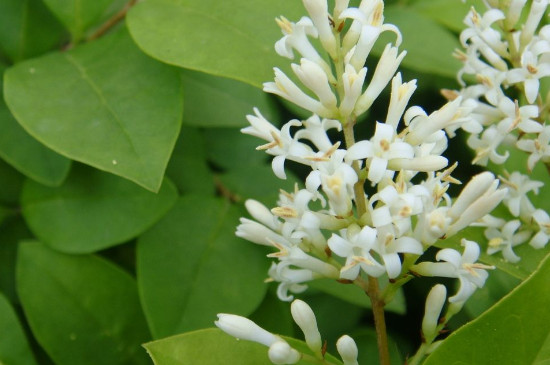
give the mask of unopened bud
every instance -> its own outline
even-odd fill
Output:
[[[447,292],[445,286],[441,284],[437,284],[430,291],[426,300],[424,317],[422,323],[422,332],[425,338],[431,338],[436,334],[436,330],[440,314],[446,299]]]
[[[268,356],[271,362],[275,364],[295,364],[300,360],[301,356],[299,352],[291,347],[289,344],[284,341],[277,341],[271,345],[268,351]]]
[[[311,308],[303,301],[296,299],[291,303],[291,313],[294,320],[304,334],[306,343],[311,350],[316,354],[320,355],[322,350],[322,342],[320,333],[317,326],[316,318]]]
[[[348,335],[344,335],[338,339],[336,344],[337,350],[341,357],[345,365],[358,365],[357,357],[358,355],[358,349],[356,344],[354,340]]]

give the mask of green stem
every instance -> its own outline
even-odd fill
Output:
[[[371,303],[377,337],[377,342],[380,361],[380,365],[390,365],[389,353],[384,309],[385,303],[380,293],[378,279],[374,277],[368,276],[368,282],[365,284],[361,277],[355,280],[363,289],[369,297]],[[366,214],[367,210],[366,200],[364,190],[364,180],[359,180],[354,186],[354,194],[357,210],[357,214],[359,218]],[[355,124],[355,120],[348,120],[344,125],[344,135],[347,148],[350,148],[355,142],[353,128]],[[359,177],[360,174],[360,167],[358,161],[354,161],[352,166]]]

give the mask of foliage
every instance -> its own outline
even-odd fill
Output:
[[[285,182],[275,182],[265,156],[253,151],[257,141],[238,132],[255,105],[271,120],[285,121],[300,111],[264,94],[260,87],[272,78],[272,66],[289,69],[272,48],[280,33],[273,19],[279,15],[298,20],[304,11],[300,0],[145,0],[141,2],[116,0],[0,0],[0,71],[3,75],[0,104],[0,329],[0,365],[148,364],[152,360],[156,365],[240,363],[245,355],[250,364],[269,364],[264,346],[233,339],[212,328],[218,312],[229,312],[254,318],[257,323],[284,336],[294,347],[309,351],[294,327],[287,304],[278,302],[271,286],[262,281],[266,276],[268,251],[239,239],[233,234],[248,197],[273,206],[279,187],[290,192],[305,172],[293,164]],[[524,262],[512,264],[494,256],[482,256],[481,261],[502,268],[502,276],[488,279],[482,307],[468,307],[451,327],[467,322],[489,308],[481,317],[455,332],[427,359],[426,364],[461,364],[522,363],[527,354],[532,364],[550,361],[549,329],[536,326],[550,321],[546,288],[550,275],[550,261],[542,261],[550,249],[535,251],[524,248]],[[460,22],[472,1],[387,1],[386,20],[401,27],[408,55],[403,62],[405,79],[419,78],[419,88],[413,101],[437,109],[442,103],[439,88],[458,88],[454,77],[461,64],[450,55],[457,46]],[[322,333],[332,340],[347,332],[372,351],[375,339],[367,296],[332,282],[327,286],[314,284],[300,297],[308,300],[317,314]],[[392,359],[407,359],[420,344],[419,327],[428,286],[416,283],[411,290],[398,291],[388,309]],[[456,172],[465,180],[472,175],[461,134],[449,149],[448,160],[465,162]],[[550,210],[549,187],[540,188],[540,208]],[[466,233],[486,246],[481,230],[472,229]],[[525,164],[522,154],[516,153],[507,167]],[[336,349],[329,344],[327,357],[337,364]],[[540,165],[534,174],[543,181],[549,177]],[[381,111],[374,109],[368,120],[385,118]],[[442,241],[441,247],[458,247],[458,241]],[[499,359],[486,356],[488,342]],[[501,301],[502,296],[521,281],[518,287]],[[361,364],[376,364],[364,355]],[[380,56],[383,42],[373,49]],[[498,341],[492,334],[498,328]]]

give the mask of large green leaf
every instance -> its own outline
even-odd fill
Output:
[[[129,240],[143,232],[161,218],[177,200],[177,192],[173,184],[167,179],[157,194],[148,191],[124,179],[81,165],[76,165],[69,178],[63,186],[56,188],[51,188],[29,181],[25,184],[22,195],[22,204],[23,214],[30,228],[40,240],[59,251],[70,253],[90,253]]]
[[[17,253],[17,249],[19,241],[32,238],[32,234],[26,226],[21,216],[17,216],[15,217],[10,217],[0,225],[0,291],[13,303],[18,303],[19,299],[16,293],[15,272],[15,268]]]
[[[181,193],[190,193],[213,194],[215,190],[214,181],[214,176],[207,163],[206,158],[206,154],[203,137],[198,129],[184,126],[181,131],[169,163],[167,167],[166,173],[175,184]]]
[[[275,0],[241,0],[229,1],[207,0],[149,0],[139,4],[128,13],[127,22],[132,35],[140,47],[148,54],[164,62],[182,67],[200,71],[210,74],[232,78],[260,87],[262,83],[272,78],[272,67],[289,63],[275,53],[273,45],[282,34],[273,19],[281,15],[297,21],[305,12],[300,1],[292,0],[279,1]]]
[[[252,114],[254,107],[258,107],[266,118],[273,119],[275,114],[267,94],[257,88],[244,83],[229,79],[210,75],[204,73],[184,70],[182,74],[184,85],[184,109],[183,124],[200,127],[243,127],[248,124],[246,114]]]
[[[15,312],[6,298],[0,292],[0,333],[5,334],[0,337],[0,364],[5,365],[36,365],[36,362],[29,347],[22,328]]]
[[[64,29],[44,5],[41,0],[2,0],[0,3],[0,49],[14,62],[39,55],[50,50],[56,46],[60,46],[61,41],[64,36]]]
[[[76,48],[68,52],[51,54],[43,57],[23,62],[6,71],[4,87],[6,102],[19,123],[34,137],[58,153],[129,179],[155,192],[160,188],[165,168],[179,132],[182,112],[182,95],[181,82],[175,69],[157,62],[144,55],[134,44],[124,29],[100,40]]]
[[[365,328],[351,334],[352,337],[356,342],[359,349],[358,363],[362,365],[380,365],[377,343],[377,338],[376,331],[372,328]],[[404,363],[398,347],[390,336],[388,339],[389,344],[390,362],[393,365],[401,365]]]
[[[452,334],[426,360],[425,365],[437,365],[441,364],[458,365],[466,364],[471,365],[502,364],[511,365],[546,364],[550,363],[550,310],[550,292],[547,287],[550,280],[550,257],[544,261],[536,272],[489,311]]]
[[[158,338],[210,326],[217,312],[228,312],[248,315],[259,305],[265,295],[266,285],[262,282],[266,275],[268,262],[263,251],[253,244],[238,239],[234,234],[239,215],[238,209],[224,201],[207,196],[184,196],[161,221],[139,238],[137,255],[138,269],[138,281],[147,319],[154,337]]]
[[[0,89],[0,131],[0,156],[19,171],[32,179],[37,181],[43,184],[53,186],[61,184],[64,179],[68,174],[70,166],[70,160],[54,152],[32,137],[20,126],[6,106],[3,96],[3,91]],[[0,70],[3,74],[3,70],[0,66]]]
[[[203,131],[207,154],[208,159],[217,166],[226,169],[230,169],[253,165],[265,164],[268,158],[265,152],[261,151],[255,151],[255,148],[263,143],[261,139],[247,135],[241,133],[239,129],[233,128],[208,128]]]
[[[247,317],[263,328],[269,329],[270,332],[292,337],[297,333],[298,329],[295,330],[295,324],[290,311],[290,303],[282,301],[277,297],[276,290],[276,286],[269,287],[265,297],[260,306],[251,314]]]
[[[295,184],[300,182],[293,173],[287,171],[287,180],[279,180],[274,174],[270,166],[264,164],[262,165],[237,167],[231,170],[227,173],[219,176],[219,184],[226,193],[231,195],[235,201],[243,202],[247,199],[254,199],[259,201],[270,207],[275,207],[281,189],[289,192],[293,192],[295,188]],[[252,149],[251,153],[259,153]]]
[[[25,177],[8,164],[2,159],[0,159],[0,184],[2,188],[0,190],[0,202],[14,206],[19,205],[19,197]]]
[[[70,32],[74,42],[78,42],[81,38],[87,29],[96,23],[108,9],[111,4],[115,0],[43,0],[44,2],[56,16],[65,26]]]
[[[398,6],[388,6],[385,10],[384,15],[387,22],[394,24],[398,26],[403,36],[403,42],[399,49],[406,50],[407,54],[403,60],[402,65],[413,70],[425,73],[448,77],[454,79],[458,70],[462,66],[460,62],[452,57],[453,51],[460,46],[457,37],[444,27],[424,15],[409,8],[405,8]],[[395,35],[386,33],[382,35],[375,45],[374,53],[379,55],[387,43],[395,41]]]
[[[268,348],[260,344],[248,341],[239,341],[217,329],[211,328],[187,333],[148,343],[144,345],[156,365],[186,365],[190,364],[211,365],[229,364],[248,365],[271,365],[267,355]],[[303,341],[293,339],[285,337],[284,339],[293,347],[303,353],[311,355],[311,352]],[[332,364],[337,365],[343,363],[329,354],[324,357]],[[318,364],[318,361],[300,360],[297,365],[311,365]]]
[[[483,287],[475,291],[471,298],[465,304],[464,309],[471,318],[475,318],[482,314],[483,312],[491,307],[518,285],[521,281],[516,278],[501,270],[494,270],[489,273],[489,276]]]
[[[410,6],[415,10],[431,18],[452,30],[458,32],[466,28],[463,21],[471,7],[474,6],[479,11],[485,10],[482,0],[453,1],[445,0],[417,0]]]
[[[140,307],[135,281],[124,271],[103,259],[90,255],[74,256],[58,253],[39,242],[30,241],[22,243],[19,252],[17,266],[17,277],[18,291],[26,317],[34,335],[40,344],[57,365],[78,365],[148,364],[147,357],[139,345],[148,340],[149,336],[145,320]]]

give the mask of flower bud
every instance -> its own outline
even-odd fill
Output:
[[[337,350],[341,357],[345,365],[358,365],[357,357],[358,355],[358,349],[356,344],[354,340],[348,335],[344,335],[338,339],[336,344]]]
[[[424,317],[422,323],[422,332],[425,338],[432,338],[436,333],[436,329],[438,324],[438,320],[442,309],[446,299],[446,294],[447,294],[445,286],[441,284],[436,284],[431,290],[428,295],[425,305],[425,312]]]
[[[289,344],[282,340],[276,342],[271,345],[268,351],[268,356],[271,362],[275,364],[295,364],[300,360],[301,356],[299,352],[291,347]]]
[[[226,333],[236,338],[256,342],[266,346],[270,346],[276,342],[284,341],[281,338],[265,330],[252,321],[244,317],[236,315],[219,313],[218,315],[218,320],[214,322],[216,326]]]
[[[296,299],[291,303],[291,313],[294,320],[304,334],[306,343],[311,350],[316,354],[321,355],[322,347],[322,343],[321,336],[318,329],[315,316],[311,308],[303,301]]]

